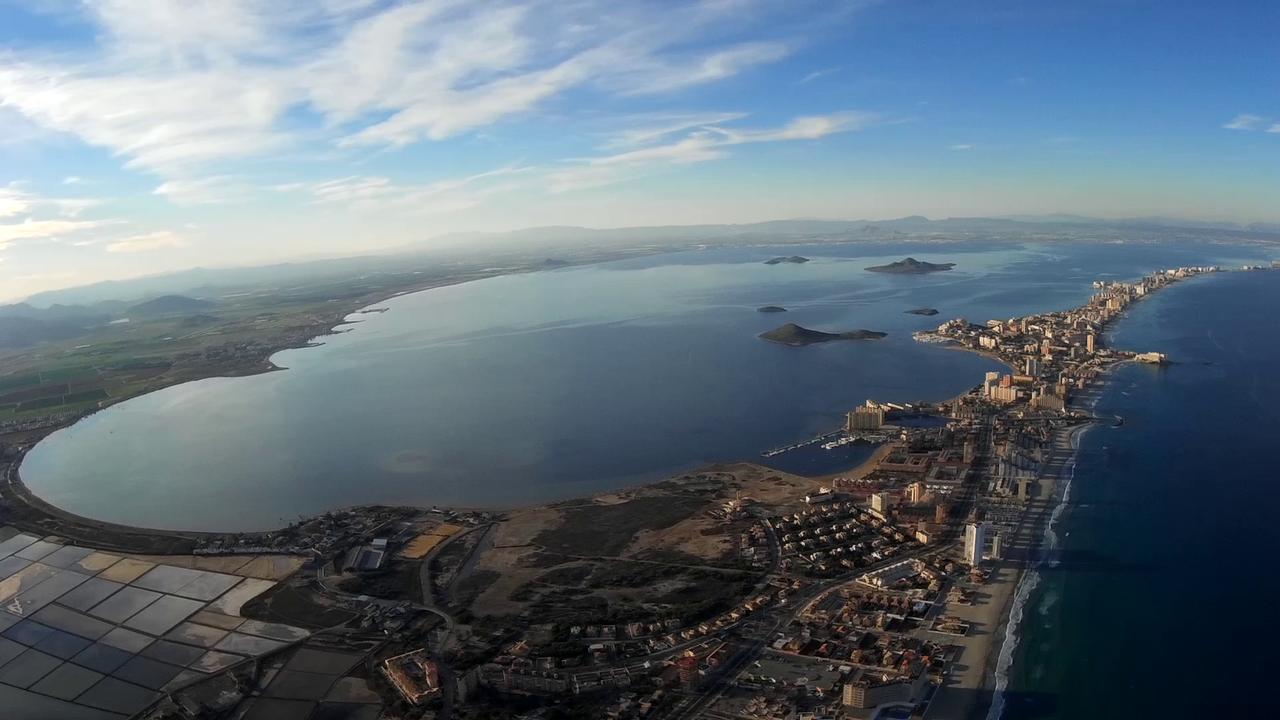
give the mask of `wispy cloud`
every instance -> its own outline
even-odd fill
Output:
[[[0,224],[0,250],[6,249],[9,245],[21,241],[52,239],[71,234],[102,227],[108,223],[104,221],[72,220],[66,219],[41,219],[27,218],[20,222]]]
[[[316,140],[347,146],[395,147],[453,137],[538,108],[570,90],[585,87],[619,96],[666,93],[723,80],[786,56],[791,48],[779,40],[734,41],[735,33],[773,6],[763,0],[620,5],[601,0],[504,2],[373,2],[369,0],[294,0],[157,3],[152,0],[98,0],[73,8],[100,32],[92,49],[74,54],[0,55],[0,104],[46,129],[71,135],[118,155],[128,167],[156,174],[167,180],[157,193],[179,202],[202,201],[208,193],[188,192],[230,160],[267,156]],[[313,116],[319,122],[298,124],[298,114]]]
[[[0,187],[0,222],[0,246],[1,250],[18,241],[46,240],[105,226],[112,222],[101,220],[79,220],[81,213],[100,204],[100,200],[88,198],[59,198],[40,196],[25,190],[22,183],[12,183]]]
[[[700,56],[675,57],[670,59],[649,57],[623,74],[620,81],[629,94],[646,94],[667,92],[721,80],[734,76],[753,66],[774,62],[787,56],[790,51],[788,46],[779,42],[750,42]]]
[[[1280,134],[1280,122],[1271,124],[1267,129],[1266,132],[1274,134]]]
[[[165,197],[175,204],[187,206],[221,204],[244,198],[249,192],[249,186],[233,176],[219,176],[182,178],[165,181],[153,190],[153,194]]]
[[[1230,121],[1221,126],[1225,129],[1236,130],[1255,130],[1261,128],[1265,121],[1263,117],[1254,114],[1246,113],[1238,115]]]
[[[27,214],[31,208],[31,199],[29,195],[19,189],[12,184],[6,187],[0,187],[0,218],[12,217]]]
[[[603,145],[603,149],[617,149],[641,146],[657,142],[679,133],[698,128],[706,128],[746,118],[747,113],[735,112],[709,113],[690,113],[653,114],[639,117],[627,118],[633,127],[612,133],[609,138]]]
[[[276,187],[280,192],[303,192],[309,195],[313,203],[319,205],[338,205],[357,212],[372,213],[395,212],[412,215],[420,215],[461,211],[475,207],[491,195],[511,189],[511,185],[503,180],[530,172],[532,168],[517,166],[507,166],[493,170],[459,178],[441,180],[429,183],[398,183],[386,177],[374,176],[353,176],[312,184],[290,184]]]
[[[966,143],[962,143],[960,144],[954,144],[949,146],[949,149],[955,151],[966,151],[974,149],[975,145]]]
[[[830,67],[811,72],[801,78],[794,83],[797,85],[805,85],[827,76],[831,75],[840,71],[841,67]]]
[[[763,129],[738,129],[720,125],[704,126],[676,141],[621,153],[572,160],[568,168],[547,174],[548,190],[557,193],[602,186],[629,179],[655,167],[694,164],[726,157],[731,146],[753,143],[819,139],[828,135],[861,129],[877,119],[875,114],[852,111],[823,116],[797,117],[782,127]]]
[[[171,231],[156,231],[149,233],[132,236],[108,242],[105,247],[106,252],[113,253],[140,253],[186,247],[189,243],[185,238]]]

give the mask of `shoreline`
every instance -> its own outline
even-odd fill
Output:
[[[992,636],[998,641],[991,644],[985,657],[981,688],[991,695],[968,715],[972,720],[1001,720],[1005,706],[1005,697],[1022,638],[1020,632],[1027,608],[1033,605],[1041,577],[1040,569],[1056,567],[1054,553],[1060,546],[1062,536],[1059,532],[1064,518],[1069,512],[1072,487],[1083,441],[1089,431],[1100,425],[1097,418],[1059,431],[1072,449],[1054,476],[1052,494],[1045,506],[1037,513],[1033,528],[1043,519],[1043,528],[1036,539],[1035,558],[1020,569],[1006,598]],[[1073,408],[1087,413],[1090,417],[1112,381],[1109,368],[1099,383]]]
[[[1066,438],[1073,450],[1063,469],[1069,468],[1069,472],[1055,476],[1053,496],[1036,517],[1036,526],[1043,520],[1043,531],[1037,539],[1036,558],[1031,564],[1021,568],[1012,582],[992,635],[995,642],[991,643],[984,659],[983,688],[990,688],[990,697],[984,707],[977,707],[970,717],[997,720],[1003,715],[1005,694],[1021,640],[1020,631],[1027,609],[1032,603],[1041,577],[1040,568],[1054,566],[1052,554],[1057,547],[1057,528],[1069,503],[1081,438],[1098,423],[1090,422],[1066,430]]]

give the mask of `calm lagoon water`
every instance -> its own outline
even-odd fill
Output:
[[[281,352],[273,360],[287,370],[245,378],[216,378],[176,386],[114,406],[46,439],[27,456],[21,476],[37,495],[72,512],[109,521],[153,527],[231,531],[272,528],[297,517],[362,503],[500,507],[566,498],[650,480],[708,461],[758,459],[761,451],[833,428],[844,412],[869,398],[893,401],[937,400],[962,392],[998,365],[978,356],[914,342],[910,333],[959,315],[978,321],[1070,306],[1087,299],[1094,278],[1131,278],[1165,265],[1259,258],[1255,250],[1225,246],[901,244],[706,250],[484,280],[400,297],[382,304],[388,312],[353,316],[359,323],[315,347]],[[791,348],[763,342],[755,336],[786,321],[828,331],[865,328],[889,332],[884,340]],[[864,272],[863,268],[908,256],[958,264],[954,271],[914,277]],[[798,253],[814,259],[808,264],[765,266],[768,257]],[[790,308],[787,314],[761,314],[755,308],[770,303]],[[921,305],[941,310],[936,318],[904,314]]]

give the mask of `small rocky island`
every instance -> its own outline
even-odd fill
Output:
[[[906,311],[907,314],[911,314],[925,316],[933,316],[939,313],[938,309],[923,307],[925,308],[918,308]]]
[[[760,338],[768,341],[791,346],[802,346],[838,340],[858,340],[877,339],[885,337],[887,333],[862,329],[847,332],[835,333],[830,333],[809,329],[793,323],[789,323],[776,329],[760,334]]]
[[[865,268],[867,271],[898,274],[922,274],[950,270],[954,268],[955,263],[932,263],[908,257],[902,260],[885,265],[875,266]]]
[[[767,265],[776,265],[785,263],[796,264],[801,264],[809,262],[810,259],[802,256],[795,255],[791,256],[782,256],[773,258],[763,262]]]
[[[757,312],[764,313],[780,313],[787,312],[787,309],[783,307],[774,305],[768,305],[757,308]]]

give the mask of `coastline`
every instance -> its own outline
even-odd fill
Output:
[[[990,692],[985,702],[972,710],[967,716],[973,720],[999,720],[1003,714],[1010,673],[1014,666],[1020,641],[1020,630],[1026,609],[1033,599],[1039,584],[1041,568],[1056,566],[1054,552],[1060,545],[1059,529],[1070,504],[1071,492],[1080,451],[1085,435],[1099,423],[1096,419],[1060,430],[1054,439],[1063,441],[1071,448],[1053,474],[1051,497],[1036,513],[1031,527],[1041,529],[1033,539],[1034,557],[1025,559],[1006,593],[993,636],[997,641],[990,644],[985,657],[981,688]],[[1110,383],[1110,378],[1105,376],[1103,380],[1080,399],[1070,404],[1072,408],[1091,414]]]
[[[84,517],[60,509],[37,496],[22,481],[20,469],[27,447],[3,464],[3,485],[0,492],[9,504],[21,507],[16,518],[10,508],[11,523],[32,527],[45,534],[57,534],[91,544],[105,545],[122,541],[122,546],[149,548],[144,552],[163,553],[157,546],[178,548],[193,546],[200,538],[229,534],[221,531],[204,532],[129,526]],[[999,644],[984,642],[978,682],[967,681],[965,685],[976,691],[995,690],[984,704],[991,706],[997,717],[999,697],[1007,683],[1007,677],[1000,681],[1013,659],[1002,660],[1003,648],[1012,643],[1010,653],[1016,647],[1018,622],[1021,617],[1018,607],[1034,589],[1034,569],[1044,560],[1039,555],[991,585],[1000,591],[992,594],[991,608],[984,608],[983,626],[995,628],[985,635],[1004,638]],[[270,361],[275,354],[285,349],[314,345],[318,339],[353,321],[348,319],[352,314],[378,311],[373,307],[392,298],[482,278],[459,277],[425,287],[389,293],[371,302],[364,300],[359,308],[334,311],[335,322],[327,331],[310,337],[305,343],[281,347],[242,374],[250,375],[282,369]],[[457,511],[534,509],[581,501],[679,479],[679,475],[702,472],[713,472],[722,467],[747,464],[771,470],[768,466],[746,461],[701,464],[604,492],[566,498],[554,501],[498,508],[443,508]],[[1042,487],[1036,498],[1052,497],[1057,503],[1045,502],[1019,522],[1017,533],[1021,534],[1024,528],[1044,528],[1034,534],[1040,543],[1053,540],[1053,526],[1065,507],[1066,499],[1056,497],[1060,486],[1065,496],[1069,491],[1070,478],[1060,475],[1053,477],[1052,488],[1047,495]],[[1012,365],[997,354],[952,343],[931,343],[947,348],[974,352],[1015,371]],[[1072,446],[1068,464],[1073,469],[1080,437],[1092,422],[1070,428],[1067,436]],[[886,449],[880,448],[871,457],[844,472],[863,473]],[[40,440],[92,413],[84,413],[63,424],[42,430]],[[335,508],[331,513],[381,507],[375,504]],[[280,532],[281,527],[247,534],[264,535]],[[202,377],[196,377],[161,385],[159,389]],[[804,478],[815,483],[824,480],[824,475]],[[485,277],[509,273],[496,271]]]
[[[1056,566],[1053,553],[1060,543],[1058,528],[1069,508],[1071,491],[1083,437],[1099,423],[1092,413],[1112,383],[1114,370],[1138,361],[1128,358],[1115,361],[1105,367],[1088,389],[1068,402],[1068,408],[1085,413],[1091,420],[1067,429],[1065,438],[1070,445],[1070,452],[1054,474],[1050,512],[1039,535],[1034,558],[1018,572],[1011,591],[1006,592],[998,623],[993,633],[1000,641],[987,647],[980,687],[986,700],[975,707],[965,716],[973,720],[1000,720],[1004,710],[1010,674],[1014,666],[1020,639],[1019,633],[1025,609],[1034,598],[1040,579],[1039,568]],[[944,342],[943,347],[974,352],[995,359],[1000,359],[993,353]],[[1109,341],[1114,334],[1114,322],[1106,332]],[[1129,316],[1127,308],[1115,321],[1120,322]],[[1042,507],[1037,514],[1038,519],[1045,513]]]

